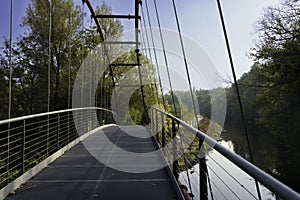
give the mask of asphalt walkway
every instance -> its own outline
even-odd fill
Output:
[[[6,198],[9,200],[64,200],[107,199],[111,200],[118,199],[143,200],[152,199],[178,199],[176,190],[173,184],[162,159],[159,152],[155,152],[156,148],[154,142],[146,128],[142,126],[126,126],[120,127],[116,126],[112,126],[97,132],[90,136],[57,159],[20,188],[12,195]]]

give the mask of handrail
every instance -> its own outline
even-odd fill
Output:
[[[118,117],[118,115],[109,109],[94,107],[83,107],[36,114],[0,121],[0,161],[0,199],[2,199],[9,193],[13,191],[37,173],[44,167],[65,151],[69,149],[90,134],[94,133],[96,129],[105,123],[110,123],[112,119],[110,117],[114,115]]]
[[[295,191],[289,187],[279,181],[259,168],[257,167],[240,156],[234,153],[225,147],[220,144],[215,140],[210,137],[201,131],[191,126],[185,122],[168,113],[157,108],[151,108],[171,118],[188,130],[194,134],[199,138],[204,141],[214,149],[243,170],[251,176],[261,183],[267,188],[274,193],[284,199],[288,199],[295,200],[300,199],[300,195]]]
[[[57,114],[65,112],[75,111],[84,110],[90,110],[94,109],[97,110],[101,110],[105,111],[110,112],[114,115],[116,116],[118,115],[114,112],[110,110],[105,108],[93,107],[84,107],[82,108],[76,108],[61,110],[57,111],[53,111],[44,113],[40,113],[31,115],[23,116],[9,119],[3,120],[0,121],[0,125],[6,124],[14,122],[19,121],[30,119],[37,117],[47,116],[48,115]]]

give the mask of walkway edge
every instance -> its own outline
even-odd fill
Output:
[[[51,155],[32,168],[16,179],[0,190],[0,200],[2,200],[6,198],[9,194],[13,192],[17,189],[23,184],[33,177],[43,169],[46,167],[62,155],[68,150],[69,150],[77,144],[89,136],[93,134],[102,129],[113,126],[117,126],[114,124],[107,124],[109,125],[104,125],[100,127],[94,129],[90,131],[71,142],[61,149]]]

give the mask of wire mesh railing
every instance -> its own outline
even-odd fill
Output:
[[[210,137],[181,120],[168,113],[156,108],[152,108],[151,113],[152,120],[151,123],[151,130],[156,136],[159,145],[162,149],[164,156],[168,163],[174,175],[182,189],[183,194],[186,199],[261,199],[256,190],[255,183],[256,180],[263,195],[262,199],[300,199],[300,195],[287,186],[258,168],[226,147]]]
[[[38,114],[0,121],[0,188],[2,188],[22,175],[27,171],[35,166],[46,158],[86,133],[104,124],[113,122],[113,114],[109,110],[100,108],[85,108],[71,109]]]

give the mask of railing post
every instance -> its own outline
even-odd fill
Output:
[[[156,118],[155,114],[155,110],[156,109],[152,110],[153,117],[152,130],[153,135],[155,132],[155,124]]]
[[[162,131],[162,147],[165,147],[166,141],[165,135],[164,120],[164,115],[165,114],[161,113],[161,117]]]
[[[177,181],[178,181],[179,175],[179,166],[177,158],[177,146],[176,133],[177,129],[176,128],[176,124],[174,119],[172,119],[172,130],[173,146],[173,173],[176,180]]]
[[[96,123],[92,110],[90,110],[90,114],[91,122],[92,126],[91,124],[91,129],[92,131],[95,127],[96,129]],[[95,114],[97,117],[97,110],[95,110]]]
[[[46,146],[46,153],[48,158],[49,154],[49,136],[50,132],[49,127],[50,129],[49,125],[50,127],[50,117],[48,113],[47,118],[47,131]]]
[[[152,122],[153,120],[152,125],[152,133],[155,134],[155,120],[156,122],[155,110],[152,110],[152,117],[153,115],[152,120],[153,118]]]
[[[57,117],[57,150],[59,150],[60,145],[59,144],[60,134],[59,136],[60,132],[60,116],[58,112]]]
[[[69,143],[69,139],[70,129],[70,111],[68,111],[68,120],[67,124],[68,128],[67,129],[67,143]]]
[[[158,141],[159,141],[159,119],[158,118],[159,114],[157,110],[155,110],[155,114],[156,120],[155,119],[156,124],[155,125],[155,130],[154,134],[155,134]]]
[[[23,129],[22,144],[22,152],[21,156],[22,162],[22,174],[24,174],[25,170],[25,150],[26,146],[25,148],[26,130],[26,120],[24,120],[23,123]]]
[[[208,198],[207,176],[207,169],[205,153],[203,150],[203,141],[200,137],[199,139],[199,175],[200,199],[203,200],[207,200]]]
[[[82,115],[83,110],[81,110],[79,111],[80,115],[79,114],[80,122],[80,132],[79,136],[81,136],[83,133],[83,113]]]
[[[153,129],[154,116],[153,115],[153,108],[151,108],[151,118],[150,129],[152,133],[154,132]]]
[[[7,178],[6,181],[8,184],[9,180],[9,171],[10,155],[10,131],[11,125],[12,124],[8,123],[8,127],[7,140],[7,159],[6,168],[7,172],[6,177]]]

